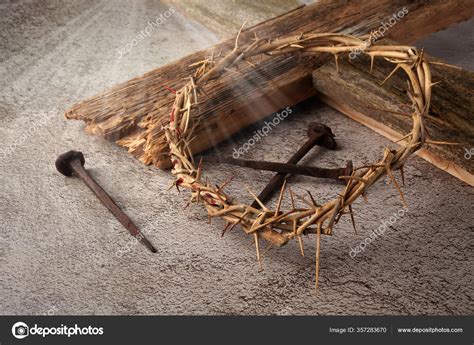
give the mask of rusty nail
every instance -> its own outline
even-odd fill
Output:
[[[59,156],[55,163],[57,170],[64,175],[69,177],[73,175],[73,174],[79,177],[96,195],[99,199],[111,212],[116,218],[130,233],[133,236],[142,242],[151,252],[156,253],[157,251],[154,247],[131,220],[119,207],[113,200],[94,180],[87,172],[84,168],[85,160],[84,155],[78,151],[71,150]]]
[[[291,164],[296,164],[316,145],[324,147],[333,150],[337,148],[337,144],[334,139],[334,135],[329,127],[323,124],[312,122],[308,126],[307,133],[309,138],[286,163]],[[258,197],[262,203],[264,203],[269,200],[276,190],[280,188],[287,175],[286,173],[276,173],[259,195]],[[255,208],[260,208],[260,206],[255,200],[251,206]]]
[[[264,161],[256,161],[223,157],[207,157],[203,159],[204,162],[219,163],[227,164],[259,170],[271,171],[280,173],[296,175],[300,175],[323,178],[330,178],[345,183],[345,182],[338,178],[341,176],[349,176],[352,172],[352,161],[348,162],[346,167],[342,168],[324,168],[302,165]]]

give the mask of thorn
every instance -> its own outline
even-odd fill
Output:
[[[287,180],[285,179],[281,189],[278,201],[276,208],[275,215],[278,216],[279,214],[280,208],[282,201],[286,186],[287,182]]]
[[[293,222],[293,232],[296,236],[297,232],[297,219],[294,219]]]
[[[228,222],[226,226],[223,230],[221,234],[221,237],[223,237],[225,233],[233,229],[237,224],[238,223],[232,223]]]
[[[312,202],[308,200],[303,196],[296,195],[297,199],[298,198],[310,207],[312,208],[314,207]]]
[[[389,74],[380,84],[381,85],[383,85],[400,67],[401,66],[397,64],[395,67]]]
[[[336,218],[334,222],[334,224],[338,224],[338,223],[340,219],[345,214],[347,214],[347,212],[343,211],[339,213]]]
[[[303,241],[301,237],[301,235],[300,235],[296,238],[298,238],[299,246],[301,255],[302,257],[306,256],[304,254],[304,250]]]
[[[318,206],[310,191],[308,189],[307,192],[308,193],[311,200],[314,206],[314,207],[318,207]]]
[[[203,160],[202,156],[201,156],[198,166],[196,174],[196,181],[200,181],[201,176],[202,172],[202,166]]]
[[[351,187],[352,187],[352,180],[348,180],[343,193],[342,197],[343,201],[345,201],[349,192]],[[355,176],[356,174],[356,169],[353,169],[351,176]]]
[[[232,175],[228,177],[220,187],[218,187],[218,191],[220,191],[224,189],[227,185],[231,183],[235,176],[233,175]]]
[[[176,188],[178,192],[179,194],[180,192],[179,186],[183,181],[183,179],[182,178],[178,178],[175,182]]]
[[[321,223],[318,223],[317,231],[316,244],[316,262],[315,267],[316,273],[315,284],[315,288],[316,294],[318,291],[319,271],[319,267],[320,251],[320,243],[321,227]]]
[[[370,55],[371,61],[370,65],[370,69],[369,74],[372,75],[373,68],[375,57],[374,55]]]
[[[387,170],[387,174],[391,180],[398,191],[400,195],[402,202],[406,208],[408,206],[405,200],[403,193],[396,180],[388,163],[386,169]]]
[[[247,18],[242,25],[239,30],[235,40],[235,45],[234,49],[235,51],[238,47],[238,43],[240,35],[244,27],[249,19],[249,17],[247,17]]]
[[[201,201],[200,200],[201,189],[199,188],[198,187],[196,201],[197,202]]]
[[[462,68],[457,66],[444,63],[440,62],[430,61],[429,64],[432,64],[445,66],[457,69],[462,69]]]
[[[290,196],[292,205],[292,209],[295,209],[295,205],[294,196],[292,189],[289,187]]]
[[[263,210],[268,212],[269,210],[261,201],[248,187],[246,187],[248,191],[257,202],[260,206],[262,209]]]
[[[209,99],[211,99],[211,97],[206,91],[202,85],[199,85],[198,88],[199,91],[203,91],[201,92]]]
[[[398,143],[401,142],[406,139],[412,135],[412,133],[410,133],[408,134],[396,141],[394,142]]]
[[[354,216],[353,212],[352,207],[349,203],[349,207],[350,215],[354,231],[356,235],[357,233],[355,222]]]
[[[225,70],[231,73],[235,73],[240,75],[244,75],[243,73],[237,70],[234,70],[230,68],[225,67],[224,70]]]
[[[339,69],[338,58],[339,57],[338,54],[334,54],[335,59],[336,69],[337,73],[339,73]]]
[[[262,254],[262,257],[266,255],[273,247],[273,245],[271,242],[267,247]]]
[[[252,67],[255,68],[257,68],[255,64],[250,60],[250,56],[248,59],[247,57],[244,61]]]
[[[430,132],[429,131],[427,126],[425,125],[424,124],[423,129],[426,133],[428,137],[428,138],[432,139],[433,138]]]
[[[405,181],[404,172],[403,168],[404,170],[404,165],[403,165],[399,168],[402,180],[402,185],[405,186]]]
[[[254,238],[256,247],[256,251],[257,259],[259,263],[260,270],[263,271],[263,267],[260,255],[259,241],[258,236],[258,232],[254,232]]]
[[[436,141],[426,140],[425,143],[433,145],[461,145],[461,143],[452,142],[440,141]]]
[[[192,86],[193,94],[195,99],[195,103],[198,104],[199,104],[198,98],[197,95],[197,90],[196,90],[197,88],[194,81],[193,77],[190,77],[190,79]]]

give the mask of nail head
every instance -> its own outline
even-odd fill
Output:
[[[85,163],[85,159],[83,155],[80,151],[71,150],[58,156],[55,163],[56,169],[62,174],[66,176],[70,176],[73,174],[73,170],[70,164],[72,161],[79,160],[80,162],[83,167]]]

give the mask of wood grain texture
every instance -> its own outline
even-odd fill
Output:
[[[229,39],[208,49],[202,50],[119,85],[94,97],[73,106],[65,113],[68,119],[79,119],[86,122],[86,132],[100,135],[125,147],[142,162],[164,168],[169,168],[168,149],[162,128],[168,121],[174,96],[165,86],[178,89],[184,85],[196,69],[190,65],[222,51],[226,52],[232,49],[235,39]],[[201,123],[196,132],[197,136],[190,147],[195,154],[228,138],[245,126],[257,121],[284,107],[293,105],[315,94],[311,86],[311,72],[330,60],[332,56],[323,55],[311,59],[281,56],[276,58],[262,56],[257,68],[242,64],[239,71],[231,72],[216,80],[210,82],[206,87],[206,94],[201,97],[202,103],[198,113]],[[397,25],[413,32],[408,36],[402,31],[390,31],[389,36],[403,43],[411,42],[448,25],[470,18],[472,14],[472,8],[462,1],[390,1],[386,0],[354,1],[331,1],[327,0],[297,9],[280,17],[274,18],[246,30],[241,34],[241,43],[249,42],[256,34],[260,37],[270,38],[310,31],[339,32],[350,34],[367,34],[405,6],[409,13]],[[440,26],[423,26],[429,21],[438,21]],[[442,13],[437,10],[440,5],[447,10]],[[149,152],[159,152],[150,156]]]
[[[369,71],[370,61],[362,57],[353,60],[343,59],[338,63],[341,73],[337,73],[335,63],[328,63],[313,72],[313,83],[319,93],[318,97],[324,102],[379,133],[394,141],[400,140],[411,130],[410,101],[405,95],[406,79],[403,72],[398,71],[382,85],[380,84],[393,69],[387,61],[377,60],[371,75]],[[427,143],[427,147],[421,150],[418,155],[469,184],[474,186],[474,160],[465,158],[466,149],[474,148],[474,73],[460,69],[432,63],[431,67],[433,82],[440,82],[433,89],[430,111],[430,117],[427,123],[427,128],[434,141],[459,143],[459,145],[434,145]],[[432,62],[442,62],[430,57]]]

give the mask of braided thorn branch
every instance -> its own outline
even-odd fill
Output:
[[[190,81],[177,92],[171,111],[169,125],[164,127],[173,165],[172,174],[176,177],[175,185],[191,191],[191,202],[204,204],[210,218],[221,217],[227,222],[226,228],[240,225],[245,233],[254,236],[258,259],[260,263],[259,237],[280,248],[293,238],[298,240],[303,255],[301,234],[317,234],[317,261],[316,278],[319,274],[319,236],[332,234],[334,224],[345,214],[350,214],[353,222],[352,203],[361,196],[365,196],[368,189],[381,178],[388,175],[405,203],[403,194],[393,175],[393,171],[402,168],[408,158],[423,145],[426,139],[424,120],[429,111],[432,84],[429,64],[424,58],[423,52],[419,53],[415,47],[398,45],[373,45],[366,48],[363,40],[359,37],[334,33],[309,33],[270,40],[265,40],[255,37],[254,42],[240,46],[238,33],[234,49],[223,57],[212,56],[208,59],[196,63],[197,68]],[[293,195],[290,189],[293,208],[287,211],[280,210],[281,202],[285,192],[284,185],[275,211],[269,209],[249,190],[254,199],[261,205],[261,210],[239,202],[224,192],[224,186],[215,186],[202,178],[202,161],[196,166],[189,145],[196,128],[203,125],[193,113],[199,102],[198,95],[202,94],[204,85],[210,80],[218,78],[232,67],[261,54],[276,56],[283,54],[298,54],[302,56],[311,56],[322,53],[334,54],[336,61],[340,54],[346,54],[354,50],[359,50],[371,59],[371,70],[375,58],[383,58],[396,66],[387,79],[398,69],[403,70],[408,78],[408,96],[412,102],[413,111],[411,115],[413,122],[412,130],[406,137],[406,144],[396,150],[385,149],[381,160],[369,166],[355,170],[351,176],[341,176],[347,183],[343,191],[332,200],[322,205],[317,205],[313,199],[309,208],[296,208],[293,201]]]

